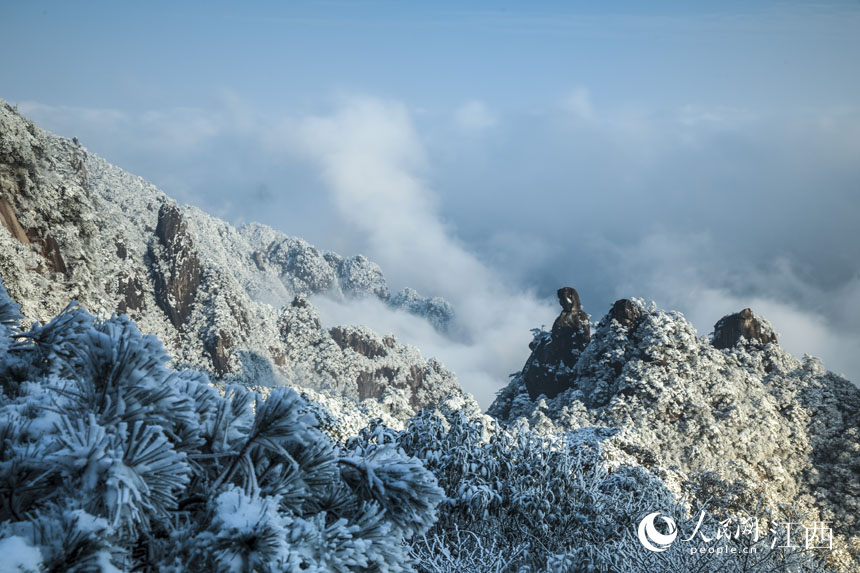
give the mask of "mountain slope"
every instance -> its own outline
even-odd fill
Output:
[[[92,312],[129,314],[144,332],[158,334],[177,364],[199,366],[223,380],[262,384],[277,377],[358,400],[368,399],[390,405],[390,410],[405,413],[462,392],[454,375],[435,360],[424,360],[418,350],[360,327],[324,328],[307,295],[322,294],[335,297],[377,297],[405,311],[425,315],[436,327],[444,330],[454,313],[442,299],[427,299],[409,288],[392,298],[380,268],[361,255],[345,258],[255,223],[238,229],[191,206],[180,206],[155,187],[93,155],[76,143],[41,130],[5,103],[0,103],[0,221],[8,232],[0,232],[0,274],[28,320],[45,322],[74,299]]]
[[[502,390],[488,412],[497,418],[511,422],[521,417],[548,434],[595,426],[618,428],[622,431],[612,440],[620,458],[651,470],[673,488],[676,494],[724,510],[751,511],[760,500],[772,507],[793,505],[810,520],[826,522],[857,551],[860,536],[860,389],[843,378],[825,370],[818,359],[806,356],[800,361],[779,347],[770,324],[747,309],[718,321],[713,337],[700,337],[680,313],[662,311],[637,299],[617,301],[592,332],[537,332],[527,366]],[[562,361],[550,348],[573,346],[572,359]]]

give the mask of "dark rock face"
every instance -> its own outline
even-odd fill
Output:
[[[20,243],[29,244],[29,238],[24,228],[20,225],[12,207],[6,199],[0,199],[0,222]]]
[[[220,328],[213,338],[205,345],[212,361],[214,371],[220,375],[230,372],[230,361],[234,344],[233,340],[229,333]]]
[[[250,330],[250,322],[248,310],[239,298],[222,284],[217,277],[208,276],[204,282],[203,290],[208,298],[201,299],[205,308],[204,314],[207,319],[209,336],[204,343],[204,349],[211,359],[214,371],[219,376],[234,372],[234,367],[238,365],[234,357],[237,347],[242,339],[247,337]]]
[[[419,409],[427,405],[419,397],[416,390],[422,386],[426,379],[426,371],[418,365],[411,365],[406,373],[405,377],[401,377],[402,367],[383,366],[373,370],[360,372],[356,378],[359,400],[371,399],[380,401],[390,387],[405,388],[411,389],[409,403],[414,408]]]
[[[776,335],[769,326],[761,322],[750,309],[746,308],[737,313],[723,317],[715,324],[712,344],[717,348],[724,349],[733,347],[743,338],[763,344],[777,343]]]
[[[609,312],[609,316],[629,331],[635,330],[641,320],[642,316],[640,309],[628,299],[620,299],[614,303]]]
[[[560,345],[564,346],[569,344],[569,348],[580,350],[586,346],[590,339],[590,326],[587,314],[582,310],[578,292],[570,287],[564,287],[556,292],[563,309],[562,313],[555,320],[552,329],[552,338]],[[563,352],[568,349],[560,347],[562,360],[571,367],[577,360],[571,360],[567,352]]]
[[[155,233],[163,250],[162,256],[152,248],[150,254],[154,260],[153,271],[155,286],[156,301],[167,315],[174,327],[182,331],[192,309],[196,294],[201,282],[201,265],[186,223],[176,205],[166,203],[159,209],[158,221]]]
[[[358,391],[358,396],[359,400],[371,399],[378,400],[383,396],[387,387],[393,383],[399,371],[389,367],[384,367],[371,371],[363,371],[359,373],[356,379]]]
[[[385,347],[370,337],[361,335],[363,334],[357,331],[340,327],[335,327],[328,330],[331,336],[341,349],[350,349],[368,358],[384,357],[388,354]]]
[[[578,292],[569,286],[558,290],[558,297],[563,310],[554,322],[550,335],[535,339],[530,346],[533,352],[525,364],[522,373],[530,397],[533,401],[543,394],[550,398],[571,387],[573,380],[571,373],[582,351],[590,342],[590,327],[588,315],[582,310]]]
[[[128,314],[134,311],[140,311],[145,309],[145,292],[144,287],[140,280],[135,276],[123,276],[118,279],[117,291],[121,298],[117,307],[117,311],[122,314]]]

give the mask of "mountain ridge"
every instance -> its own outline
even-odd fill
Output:
[[[829,523],[856,556],[860,545],[860,413],[860,390],[848,380],[825,369],[819,359],[807,355],[799,360],[780,347],[771,324],[748,309],[719,319],[712,335],[700,337],[681,313],[664,311],[640,299],[621,299],[589,331],[587,322],[579,332],[537,331],[528,363],[499,394],[487,413],[508,424],[521,420],[545,434],[560,434],[584,428],[619,428],[619,433],[606,442],[618,461],[645,468],[655,474],[680,498],[737,512],[750,511],[760,503],[773,507],[788,503],[813,521]],[[570,358],[546,350],[551,344],[573,349]],[[562,299],[562,316],[569,312]]]
[[[713,336],[700,337],[684,316],[638,299],[621,299],[596,323],[590,323],[573,288],[558,291],[563,310],[550,331],[536,329],[529,359],[484,415],[448,369],[415,348],[363,326],[323,325],[310,297],[324,294],[342,299],[373,297],[424,318],[443,333],[457,318],[449,303],[405,289],[392,297],[380,267],[360,255],[345,258],[256,223],[237,228],[192,206],[181,206],[151,184],[112,165],[72,141],[42,131],[3,101],[0,105],[0,222],[8,232],[0,232],[0,277],[28,321],[45,322],[61,312],[72,299],[101,316],[128,314],[144,333],[157,335],[178,365],[206,370],[223,393],[235,382],[266,396],[284,382],[298,389],[329,434],[344,444],[355,438],[389,440],[377,417],[389,428],[406,428],[397,440],[428,440],[428,446],[417,442],[413,453],[431,466],[439,461],[432,436],[421,436],[425,423],[449,440],[445,472],[451,472],[448,512],[460,519],[456,502],[499,512],[530,487],[530,474],[512,490],[484,480],[481,468],[462,465],[461,459],[481,459],[490,426],[503,437],[500,452],[511,452],[518,435],[583,436],[615,468],[647,485],[655,475],[675,498],[737,515],[758,508],[757,504],[793,505],[807,517],[832,524],[838,541],[837,562],[855,564],[860,553],[860,461],[860,390],[812,357],[796,358],[782,349],[770,324],[747,309],[718,321]],[[472,435],[469,452],[461,451],[457,431]],[[461,478],[469,480],[468,490],[457,485]]]
[[[193,206],[181,206],[151,184],[89,152],[77,142],[44,132],[3,101],[0,105],[0,221],[10,232],[0,234],[0,272],[12,297],[20,303],[27,320],[46,321],[73,300],[96,313],[127,313],[146,332],[158,335],[178,364],[202,368],[225,380],[259,383],[260,374],[285,379],[300,378],[314,385],[314,390],[327,390],[360,401],[370,399],[381,404],[406,400],[393,410],[408,412],[462,392],[454,375],[435,359],[425,360],[419,350],[390,338],[383,351],[369,357],[360,345],[339,344],[322,324],[307,296],[323,294],[337,298],[377,297],[395,308],[423,316],[438,329],[445,329],[454,319],[454,309],[443,299],[425,297],[409,288],[392,297],[380,267],[359,254],[350,258],[319,250],[300,238],[290,237],[259,223],[237,229]]]

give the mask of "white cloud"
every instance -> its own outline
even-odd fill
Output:
[[[562,108],[568,113],[582,120],[589,120],[594,119],[595,115],[594,109],[589,91],[582,87],[578,87],[569,92],[562,102]]]
[[[484,102],[477,100],[472,100],[463,104],[456,110],[454,115],[457,125],[462,129],[468,131],[483,131],[496,125],[498,121],[496,116],[487,106]]]
[[[555,114],[498,117],[481,102],[466,102],[458,111],[463,121],[431,122],[438,109],[421,116],[402,103],[369,98],[343,98],[326,114],[315,116],[261,109],[226,92],[219,107],[209,110],[178,108],[149,113],[21,103],[19,108],[41,126],[71,136],[125,168],[156,181],[171,195],[233,220],[259,220],[348,256],[361,251],[380,264],[394,287],[411,286],[429,295],[442,295],[456,305],[463,330],[456,345],[400,324],[400,338],[439,358],[458,373],[466,388],[485,397],[525,361],[530,327],[551,322],[558,308],[520,291],[523,285],[538,285],[548,293],[567,282],[583,291],[586,309],[599,317],[614,296],[642,296],[685,312],[703,333],[722,315],[749,306],[773,321],[784,346],[793,352],[820,354],[827,366],[860,381],[856,346],[860,339],[860,279],[850,277],[858,253],[856,184],[860,162],[860,111],[855,107],[807,110],[745,109],[698,104],[667,111],[632,105],[595,110],[588,90],[578,87]],[[259,208],[247,196],[264,183],[281,202]],[[465,126],[488,126],[494,120],[497,138],[462,137]]]
[[[860,275],[835,292],[825,292],[801,278],[786,260],[777,260],[768,266],[752,265],[748,261],[738,260],[733,268],[724,265],[725,252],[706,234],[685,235],[669,232],[655,232],[644,237],[635,244],[623,247],[614,244],[606,256],[615,265],[618,277],[617,296],[643,296],[657,301],[663,308],[681,310],[702,336],[710,333],[719,318],[748,307],[771,322],[778,335],[779,345],[798,357],[807,354],[823,358],[825,367],[857,383],[860,379],[860,358],[855,351],[860,345],[860,334],[856,333],[854,318],[860,317]],[[833,317],[840,314],[850,317],[847,321],[836,321]]]
[[[332,115],[305,118],[297,124],[295,145],[319,168],[343,220],[368,237],[371,258],[379,263],[390,281],[399,286],[410,286],[430,296],[443,296],[456,307],[458,328],[452,341],[427,330],[415,329],[413,317],[395,316],[381,305],[350,319],[353,308],[326,306],[330,322],[362,321],[374,329],[393,330],[404,342],[417,345],[427,355],[434,355],[457,373],[463,387],[477,396],[484,407],[488,406],[494,392],[506,383],[508,374],[521,368],[528,355],[529,330],[536,322],[552,320],[557,311],[530,294],[519,292],[465,248],[439,216],[435,196],[419,176],[424,166],[424,148],[406,108],[398,103],[366,98],[347,99]]]

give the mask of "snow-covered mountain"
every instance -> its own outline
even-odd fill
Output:
[[[422,317],[444,333],[455,318],[450,304],[406,289],[392,296],[379,266],[358,255],[345,258],[258,224],[236,228],[193,207],[179,205],[152,185],[102,160],[75,142],[44,132],[0,101],[0,278],[0,436],[0,482],[14,485],[0,491],[0,555],[10,549],[22,570],[116,566],[146,570],[256,570],[527,571],[819,571],[822,564],[856,571],[860,545],[860,391],[809,356],[799,360],[780,348],[773,327],[748,309],[719,320],[712,335],[701,338],[683,316],[637,299],[619,300],[599,322],[592,324],[572,287],[559,290],[562,312],[549,332],[536,329],[528,360],[484,415],[448,369],[404,343],[361,326],[323,325],[310,297],[318,294],[348,301],[370,296]],[[744,516],[761,519],[764,536],[720,539],[733,552],[694,555],[683,542],[650,551],[631,533],[654,510],[673,516],[684,535],[701,526],[697,512],[704,505],[710,513],[707,528]],[[804,531],[790,526],[794,518],[833,527],[833,551],[804,551]],[[64,311],[72,299],[85,308]],[[799,544],[776,547],[776,538]]]
[[[741,513],[759,505],[793,507],[808,520],[827,523],[856,553],[860,539],[860,389],[845,379],[826,370],[818,359],[805,355],[801,361],[781,348],[770,323],[747,309],[717,321],[712,335],[701,337],[679,312],[666,312],[639,299],[618,300],[592,331],[576,295],[574,309],[567,302],[573,289],[560,289],[559,298],[564,309],[551,332],[536,330],[528,363],[499,394],[487,413],[509,423],[521,418],[543,433],[560,434],[583,428],[600,427],[621,429],[606,445],[625,463],[645,468],[657,476],[679,497]]]
[[[443,299],[425,297],[410,288],[392,296],[379,266],[360,255],[342,257],[256,223],[238,229],[193,207],[179,205],[151,184],[112,165],[73,141],[42,131],[4,102],[0,102],[0,221],[8,232],[0,232],[0,277],[28,320],[46,322],[74,299],[91,312],[128,314],[144,332],[158,335],[178,365],[201,367],[221,380],[260,385],[276,378],[301,386],[359,400],[370,399],[397,416],[406,417],[420,407],[462,393],[455,376],[436,360],[423,358],[417,349],[363,327],[323,325],[308,296],[320,293],[340,299],[376,297],[403,311],[424,316],[438,329],[445,330],[453,319],[453,308]]]

